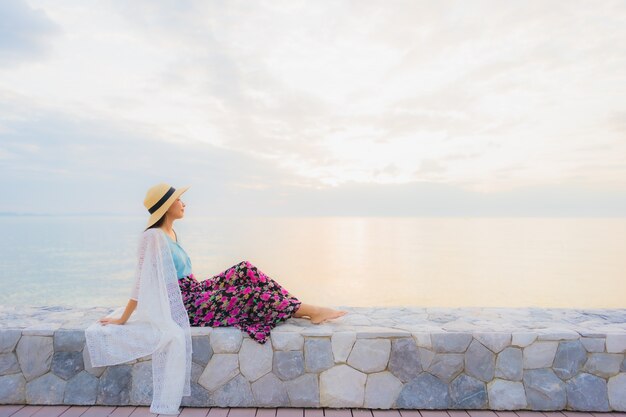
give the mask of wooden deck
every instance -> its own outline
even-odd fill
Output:
[[[626,417],[626,413],[620,412],[606,412],[543,411],[502,411],[480,410],[387,410],[365,409],[299,408],[221,408],[217,407],[207,408],[183,407],[179,417]],[[0,405],[0,417],[127,417],[155,417],[146,406],[51,406],[29,405]]]

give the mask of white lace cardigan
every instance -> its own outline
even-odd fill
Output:
[[[137,249],[138,261],[135,277],[138,287],[137,308],[124,325],[107,324],[102,326],[97,320],[85,330],[86,343],[93,366],[109,366],[127,362],[152,354],[153,397],[150,409],[151,413],[170,414],[179,414],[182,397],[191,395],[190,384],[192,345],[189,321],[186,309],[183,304],[176,271],[169,247],[164,234],[161,230],[155,228],[144,231]],[[107,317],[120,317],[126,307],[119,307]]]

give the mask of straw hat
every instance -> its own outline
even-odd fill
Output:
[[[147,208],[151,215],[146,226],[147,228],[155,223],[166,213],[169,208],[177,199],[181,195],[190,187],[188,186],[177,189],[166,183],[160,183],[155,185],[148,190],[144,201],[144,206]]]

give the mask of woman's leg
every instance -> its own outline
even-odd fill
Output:
[[[299,308],[295,312],[293,316],[299,318],[306,316],[310,318],[311,322],[315,324],[319,324],[334,318],[341,317],[348,312],[341,310],[336,310],[329,308],[317,306],[309,304],[302,303]]]

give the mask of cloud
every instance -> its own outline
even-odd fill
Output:
[[[60,28],[47,15],[43,10],[31,8],[25,1],[16,0],[12,1],[0,2],[0,65],[17,66],[20,62],[38,60],[45,56],[50,46],[50,37],[59,34]]]

